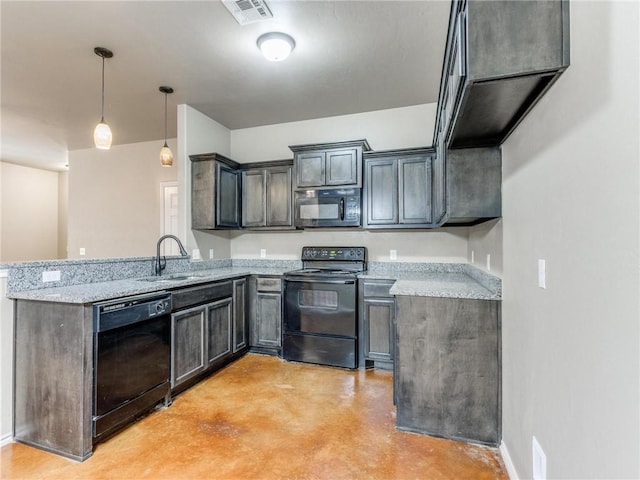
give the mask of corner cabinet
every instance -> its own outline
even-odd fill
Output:
[[[248,229],[293,229],[292,184],[292,160],[283,162],[270,162],[270,166],[250,168],[242,171],[242,227]]]
[[[442,127],[436,125],[434,145],[440,129],[449,148],[492,146],[500,145],[510,134],[569,65],[569,0],[549,1],[503,1],[453,0],[452,5],[438,103],[438,121]]]
[[[369,152],[370,148],[366,140],[351,141],[322,144],[294,145],[289,147],[294,154],[295,178],[295,189],[318,188],[362,187],[362,155],[365,150]]]
[[[240,229],[240,176],[237,163],[217,153],[210,154],[194,155],[190,156],[191,162],[191,204],[192,228],[200,230],[223,229]]]
[[[434,149],[409,149],[367,153],[364,162],[364,185],[365,228],[371,229],[380,228],[432,228],[432,161],[435,155]]]
[[[280,355],[282,344],[282,279],[278,277],[257,276],[251,278],[251,296],[252,300],[250,314],[250,345],[252,351],[274,355]]]

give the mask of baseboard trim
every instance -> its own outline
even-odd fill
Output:
[[[506,445],[503,440],[500,445],[499,450],[506,468],[510,480],[519,480],[520,478],[518,475]]]
[[[13,443],[13,436],[10,432],[9,434],[5,434],[4,436],[0,437],[0,447]]]

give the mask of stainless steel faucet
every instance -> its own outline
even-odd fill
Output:
[[[171,235],[164,235],[158,240],[157,245],[157,253],[155,261],[155,275],[159,276],[166,267],[166,257],[160,255],[160,248],[161,244],[165,239],[169,238],[173,239],[177,242],[180,252],[182,256],[188,256],[188,254],[178,237]]]

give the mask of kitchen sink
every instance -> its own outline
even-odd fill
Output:
[[[202,276],[192,275],[174,275],[170,276],[157,276],[147,277],[136,279],[137,281],[148,282],[160,283],[169,282],[189,280],[202,279]]]

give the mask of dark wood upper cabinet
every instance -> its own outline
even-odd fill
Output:
[[[432,162],[434,155],[433,149],[423,148],[375,152],[365,154],[364,204],[365,214],[365,228],[371,229],[380,228],[432,228]]]
[[[279,164],[261,168],[252,168],[242,171],[242,189],[243,193],[242,206],[242,227],[250,229],[270,229],[293,228],[292,187],[292,168],[291,161],[273,162]],[[256,166],[260,164],[252,164]]]
[[[235,229],[240,228],[240,177],[237,167],[237,163],[217,153],[190,156],[192,173],[191,200],[192,228],[201,230],[218,229]]]
[[[294,152],[295,184],[295,189],[320,188],[357,187],[362,187],[362,155],[365,150],[369,152],[370,148],[366,140],[351,141],[317,144],[297,145],[288,147]]]
[[[457,148],[501,145],[530,110],[569,65],[569,6],[567,0],[490,1],[468,0],[453,0],[437,110],[444,115],[438,115],[434,139],[435,146],[441,123],[445,142],[449,148]]]

